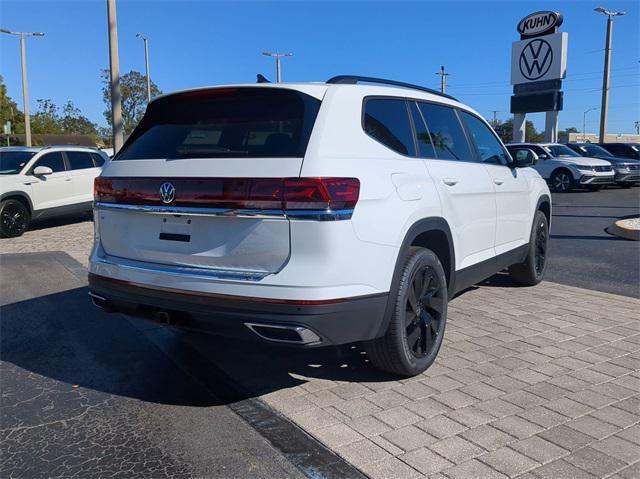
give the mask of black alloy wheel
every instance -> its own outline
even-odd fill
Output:
[[[544,272],[547,258],[548,236],[548,232],[546,222],[538,221],[536,225],[535,238],[535,242],[534,265],[537,276],[542,275]]]
[[[434,269],[430,266],[425,266],[414,272],[406,300],[405,317],[405,337],[406,345],[415,358],[422,358],[430,354],[435,345],[439,344],[439,337],[442,333],[441,329],[444,300],[440,283]]]
[[[412,245],[402,260],[403,266],[393,284],[389,297],[389,323],[385,333],[380,337],[364,343],[368,358],[373,365],[382,370],[406,377],[415,376],[425,371],[435,361],[442,343],[446,324],[448,300],[447,279],[440,259],[432,250]]]
[[[523,262],[511,265],[508,270],[511,277],[516,283],[526,286],[533,286],[541,282],[545,273],[547,262],[548,252],[549,230],[548,220],[544,213],[539,210],[535,214],[529,241],[527,256]]]
[[[21,236],[27,229],[29,224],[30,216],[28,211],[22,203],[16,200],[5,200],[0,206],[0,237],[7,238]]]

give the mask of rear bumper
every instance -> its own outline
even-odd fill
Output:
[[[175,290],[148,286],[110,278],[89,273],[89,292],[104,302],[102,306],[107,310],[119,312],[146,319],[163,318],[179,328],[232,337],[257,338],[256,325],[305,329],[315,334],[319,340],[298,343],[305,346],[336,345],[373,339],[381,335],[388,293],[338,299],[305,301],[252,298]]]

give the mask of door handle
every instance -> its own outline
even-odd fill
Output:
[[[450,186],[455,186],[459,181],[458,179],[454,178],[443,178],[442,180],[445,185]]]
[[[497,178],[493,180],[496,185],[502,185],[504,182],[504,180],[499,178]]]
[[[66,178],[65,181],[72,181],[72,178]]]

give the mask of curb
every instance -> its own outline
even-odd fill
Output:
[[[626,223],[631,219],[637,219],[637,216],[632,216],[619,219],[606,229],[609,234],[629,240],[640,241],[640,229],[627,227],[625,223]]]

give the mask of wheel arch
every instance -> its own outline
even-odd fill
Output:
[[[571,168],[565,165],[561,165],[563,166],[558,166],[553,170],[549,176],[551,180],[557,172],[561,171],[565,171],[569,173],[574,181],[576,180],[574,173],[571,169]]]
[[[544,194],[538,198],[538,199],[535,211],[541,211],[546,215],[547,223],[550,227],[551,223],[551,200],[548,195]]]
[[[10,191],[0,195],[0,201],[4,201],[6,200],[13,199],[19,201],[25,205],[28,210],[31,216],[33,212],[33,205],[30,198],[26,193],[19,191]]]
[[[377,336],[382,336],[388,327],[395,303],[394,291],[398,288],[406,255],[411,246],[418,246],[430,249],[437,255],[441,262],[446,275],[449,298],[451,297],[455,280],[455,253],[453,239],[450,228],[446,220],[440,217],[429,217],[418,220],[408,229],[397,255],[388,299],[384,318]]]

